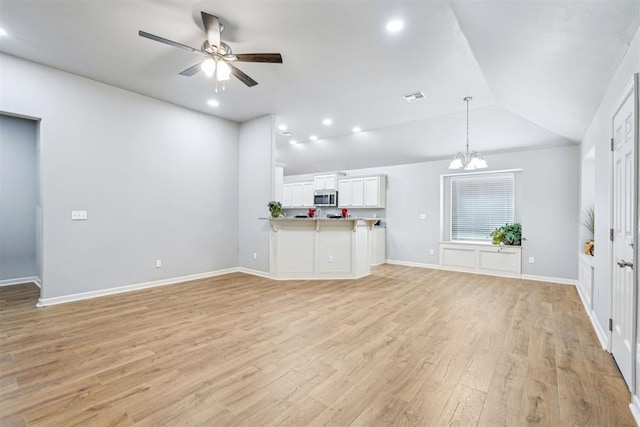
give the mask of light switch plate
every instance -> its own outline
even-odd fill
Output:
[[[426,219],[426,215],[425,213],[421,213],[419,216],[420,221],[421,220],[425,220]]]
[[[87,220],[88,217],[87,212],[88,211],[71,211],[71,219],[74,220]]]

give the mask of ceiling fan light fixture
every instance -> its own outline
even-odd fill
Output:
[[[223,60],[219,60],[217,63],[217,80],[220,81],[225,81],[230,79],[231,74],[231,70],[227,63]]]
[[[466,152],[461,152],[457,153],[449,165],[449,169],[458,169],[471,170],[487,168],[488,167],[487,163],[483,158],[481,154],[475,151],[470,153],[469,146],[469,103],[472,99],[472,97],[466,97],[463,99],[467,104],[467,125],[466,130],[467,134],[466,141]]]
[[[202,62],[201,67],[202,71],[204,72],[207,77],[211,77],[214,75],[216,67],[215,61],[213,59],[209,58]]]

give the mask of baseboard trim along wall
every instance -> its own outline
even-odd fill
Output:
[[[608,337],[596,318],[595,314],[589,306],[589,305],[581,287],[576,283],[576,289],[579,296],[583,304],[585,311],[589,318],[592,324],[595,333],[603,349],[604,350],[608,351]]]
[[[11,279],[0,280],[0,286],[10,286],[20,284],[32,283],[41,288],[41,284],[40,279],[34,276],[28,276],[30,277],[26,277]]]
[[[386,259],[386,263],[390,264],[422,268],[427,268],[441,270],[493,276],[519,279],[526,280],[537,281],[567,285],[576,285],[578,281],[571,279],[559,278],[543,276],[527,275],[515,275],[507,273],[502,273],[498,272],[494,273],[490,273],[485,271],[477,271],[465,268],[458,268],[433,264],[420,263],[414,262]]]
[[[143,289],[180,283],[194,280],[201,279],[239,272],[239,268],[235,267],[220,270],[159,280],[105,289],[50,298],[40,298],[37,307],[43,307],[70,302],[84,300],[98,297],[111,295]]]
[[[632,397],[632,402],[629,404],[629,408],[635,421],[637,425],[640,425],[640,399],[635,393]]]

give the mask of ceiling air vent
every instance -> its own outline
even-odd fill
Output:
[[[421,100],[427,99],[426,98],[425,94],[421,91],[417,92],[403,95],[403,97],[406,101],[411,103],[414,102],[423,101]]]
[[[292,136],[294,136],[294,133],[289,131],[284,131],[280,132],[281,135],[289,137]]]

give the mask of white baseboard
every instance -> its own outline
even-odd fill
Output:
[[[261,271],[260,270],[256,270],[243,267],[238,267],[235,271],[239,272],[256,276],[270,279],[274,279],[270,273]]]
[[[609,337],[608,339],[609,334],[603,329],[593,311],[587,313],[590,319],[597,337],[601,345],[604,350],[609,351]]]
[[[100,297],[149,288],[174,284],[194,280],[218,276],[238,272],[238,268],[229,268],[220,270],[159,280],[99,290],[73,294],[50,298],[40,298],[37,307],[42,307]]]
[[[560,284],[569,285],[577,285],[577,280],[573,279],[560,278],[554,277],[543,276],[531,275],[522,274],[521,277],[524,280],[539,281],[543,282]]]
[[[10,286],[18,284],[32,283],[38,285],[36,286],[41,287],[40,281],[37,277],[33,276],[28,276],[30,277],[26,277],[11,279],[0,280],[0,286]]]
[[[407,261],[395,260],[387,259],[386,258],[385,263],[395,265],[423,268],[438,269],[442,269],[441,266],[432,264],[420,263]]]
[[[629,408],[635,421],[637,425],[640,425],[640,399],[635,393],[632,397],[632,400],[630,404],[629,403]]]

